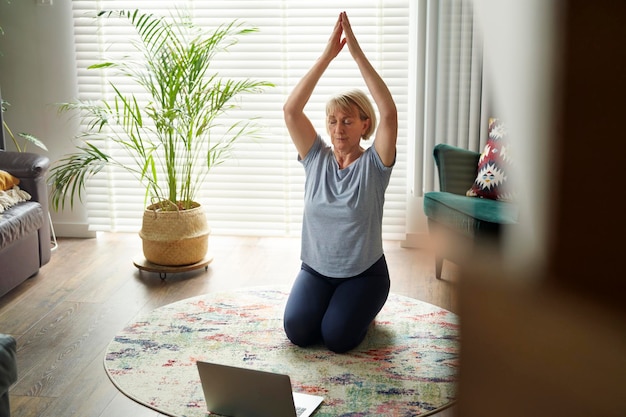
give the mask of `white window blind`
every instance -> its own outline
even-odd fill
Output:
[[[239,1],[191,0],[180,2],[151,1],[73,0],[79,89],[80,98],[98,100],[110,93],[109,81],[122,86],[126,80],[106,78],[102,72],[86,68],[112,54],[122,55],[133,53],[132,28],[115,19],[94,19],[96,12],[105,9],[140,9],[168,17],[177,7],[189,11],[196,23],[211,28],[238,18],[246,26],[258,28],[258,32],[240,37],[237,45],[218,55],[214,67],[227,78],[249,78],[271,82],[276,85],[263,93],[243,97],[240,109],[226,115],[232,121],[257,116],[262,126],[259,138],[238,140],[229,160],[211,171],[197,200],[205,206],[212,233],[221,234],[265,236],[299,236],[301,226],[304,173],[283,122],[282,105],[294,86],[322,52],[340,11],[346,10],[362,47],[391,90],[399,110],[398,156],[386,197],[383,231],[385,239],[405,239],[407,118],[409,63],[409,0],[354,0],[341,2],[341,9],[332,1],[305,2],[296,0],[243,0]],[[144,207],[144,192],[135,180],[123,170],[108,169],[88,182],[87,205],[90,228],[100,231],[139,231]],[[321,80],[306,109],[317,130],[326,139],[324,105],[329,96],[346,89],[357,87],[368,91],[346,48],[332,64]],[[363,144],[370,147],[371,140]]]

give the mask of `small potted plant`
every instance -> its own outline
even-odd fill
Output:
[[[21,143],[12,131],[4,118],[2,114],[0,114],[0,119],[2,122],[0,126],[0,139],[4,138],[2,129],[3,131],[3,128],[12,140],[17,152],[26,152],[28,144],[32,144],[42,149],[47,151],[47,148],[44,143],[34,136],[30,134],[21,132],[16,135],[23,139]],[[9,103],[3,99],[0,93],[0,113],[4,113],[9,105]],[[0,28],[0,35],[4,35],[4,31],[1,25]],[[0,56],[2,56],[1,51]]]
[[[117,71],[134,81],[149,98],[147,103],[113,84],[113,99],[103,99],[97,102],[77,101],[61,104],[60,111],[77,111],[89,127],[81,136],[82,142],[74,153],[65,156],[52,165],[50,178],[52,207],[64,209],[66,199],[72,204],[75,197],[81,198],[87,180],[107,166],[122,168],[131,173],[145,189],[146,208],[141,233],[146,260],[159,265],[185,265],[200,261],[206,253],[208,234],[204,209],[196,200],[197,191],[212,167],[224,161],[235,141],[242,136],[254,134],[257,128],[253,120],[240,120],[225,128],[226,133],[215,138],[213,130],[220,122],[219,117],[236,106],[232,100],[243,93],[258,93],[273,85],[264,81],[227,79],[212,71],[211,64],[215,55],[236,43],[239,36],[255,31],[249,28],[243,28],[236,20],[209,32],[197,26],[181,13],[169,19],[137,10],[99,12],[98,18],[126,18],[138,33],[140,41],[136,45],[145,58],[139,62],[128,59],[109,60],[90,66],[94,70]],[[133,165],[124,164],[98,146],[105,140],[114,141],[135,161]],[[181,214],[188,214],[193,220],[187,231],[175,231]],[[160,220],[166,221],[165,225],[153,224]]]
[[[0,117],[2,121],[2,126],[0,126],[0,129],[4,128],[8,135],[11,139],[15,147],[17,152],[27,152],[28,148],[28,144],[32,144],[44,150],[48,150],[45,144],[40,140],[34,136],[30,134],[21,132],[16,135],[23,139],[21,143],[8,125],[4,117]],[[7,110],[8,102],[0,97],[1,112],[3,113]]]

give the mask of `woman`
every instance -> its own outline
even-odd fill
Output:
[[[321,56],[296,86],[284,105],[285,122],[306,174],[301,256],[302,267],[293,285],[284,313],[284,328],[289,339],[296,345],[306,346],[322,342],[332,351],[340,353],[353,349],[364,339],[368,328],[386,301],[390,285],[389,275],[382,247],[382,221],[384,194],[395,162],[397,133],[397,109],[388,88],[372,66],[361,49],[351,28],[347,15],[344,11],[339,17],[324,51]],[[332,146],[325,144],[304,112],[304,108],[321,76],[346,44],[378,109],[380,120],[377,130],[374,110],[367,96],[361,91],[353,90],[331,99],[327,105],[326,125]],[[368,138],[376,130],[373,146],[366,150],[360,146],[360,141]]]

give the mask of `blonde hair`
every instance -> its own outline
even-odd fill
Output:
[[[358,111],[360,120],[370,120],[370,124],[368,128],[362,136],[362,139],[367,140],[375,130],[377,121],[375,111],[368,97],[363,91],[356,89],[342,93],[331,98],[326,105],[326,113],[327,119],[336,109],[348,114],[353,112],[355,106]]]

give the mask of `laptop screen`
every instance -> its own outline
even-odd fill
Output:
[[[197,365],[207,406],[207,411],[227,416],[238,417],[251,417],[262,416],[283,417],[310,416],[323,401],[322,397],[303,394],[294,395],[290,379],[288,375],[199,361]],[[302,410],[302,414],[296,412],[296,408]]]

